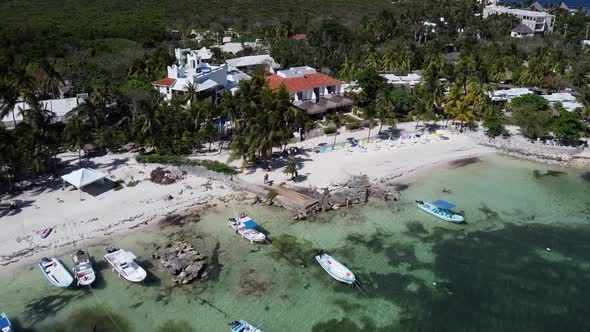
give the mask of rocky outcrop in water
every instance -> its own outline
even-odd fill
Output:
[[[157,250],[157,253],[153,255],[153,258],[159,259],[160,265],[173,276],[173,281],[177,283],[185,284],[189,283],[195,279],[203,279],[206,275],[207,262],[206,257],[197,252],[191,244],[183,241],[174,241]]]

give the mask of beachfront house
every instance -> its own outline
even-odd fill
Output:
[[[198,93],[206,97],[215,95],[226,88],[227,84],[227,64],[214,65],[210,63],[212,56],[210,49],[203,48],[197,50],[176,48],[175,51],[176,63],[167,67],[167,77],[151,83],[167,100],[171,99],[173,95],[184,95],[191,84],[195,86]]]
[[[546,12],[542,12],[529,10],[516,9],[495,5],[485,6],[483,12],[483,17],[486,18],[492,15],[498,15],[505,14],[514,16],[519,19],[521,24],[532,30],[534,35],[543,35],[552,33],[554,29],[555,15],[552,15]]]
[[[493,102],[499,102],[501,103],[505,102],[509,103],[513,98],[523,96],[529,94],[533,94],[534,92],[527,88],[511,88],[507,89],[501,89],[497,90],[492,93],[491,98]]]
[[[279,71],[275,74],[267,77],[268,85],[273,89],[277,89],[283,84],[291,96],[293,105],[303,110],[309,115],[320,117],[328,111],[332,111],[343,110],[351,107],[353,103],[350,99],[342,95],[342,82],[327,75],[319,73],[313,68],[306,66],[302,66]]]
[[[85,103],[88,98],[88,94],[79,94],[75,97],[68,98],[44,100],[39,101],[43,108],[53,113],[52,123],[66,123],[67,121],[66,115],[75,108]],[[8,129],[13,129],[15,124],[15,119],[17,124],[23,121],[23,110],[27,110],[31,108],[26,102],[22,101],[17,103],[15,106],[2,120],[3,125]]]

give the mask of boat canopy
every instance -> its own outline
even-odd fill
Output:
[[[457,206],[453,204],[445,201],[443,200],[438,200],[433,203],[433,204],[439,207],[450,210],[456,207]]]
[[[249,220],[245,222],[244,221],[244,226],[245,226],[250,229],[255,229],[257,227],[257,223],[253,220],[251,220],[253,219]]]

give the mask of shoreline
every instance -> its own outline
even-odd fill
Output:
[[[129,184],[123,189],[76,201],[78,194],[75,190],[60,191],[55,187],[48,190],[21,193],[17,198],[35,199],[30,205],[13,215],[6,215],[0,218],[5,224],[5,233],[0,235],[0,273],[8,273],[29,264],[49,253],[63,253],[73,250],[75,246],[86,246],[100,243],[110,236],[119,236],[142,229],[147,225],[155,225],[163,219],[176,215],[183,216],[206,211],[208,206],[226,205],[230,201],[253,200],[264,192],[259,186],[266,171],[277,184],[284,182],[288,184],[318,190],[322,188],[337,188],[342,181],[358,175],[366,175],[372,184],[394,183],[408,184],[440,167],[452,167],[451,162],[465,159],[507,154],[500,150],[482,144],[468,135],[450,135],[450,141],[438,141],[425,144],[416,143],[403,147],[377,149],[351,155],[343,151],[336,151],[302,156],[303,162],[299,165],[305,181],[295,183],[287,181],[287,174],[283,173],[284,165],[277,165],[269,172],[260,168],[246,171],[235,178],[193,167],[169,167],[162,165],[136,163],[133,154],[115,154],[93,159],[99,170],[105,171],[112,180],[117,179]],[[163,185],[152,183],[146,175],[159,166],[172,171],[179,178],[173,184]],[[36,232],[47,225],[54,226],[54,232],[46,239],[41,239]],[[114,160],[126,159],[116,167],[110,167]],[[563,167],[576,167],[571,164],[557,163]],[[527,159],[522,156],[511,155],[512,158]],[[534,160],[546,164],[556,164],[542,160]]]

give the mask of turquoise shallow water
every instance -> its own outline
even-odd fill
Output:
[[[0,276],[0,311],[6,311],[16,320],[20,331],[91,331],[96,324],[98,331],[229,331],[228,322],[240,318],[261,325],[264,331],[549,331],[590,330],[590,285],[587,281],[590,270],[590,218],[588,204],[590,185],[579,170],[563,169],[501,157],[490,157],[475,163],[459,163],[402,183],[402,202],[374,202],[362,208],[333,211],[302,222],[293,223],[286,212],[279,209],[259,206],[238,207],[247,211],[269,232],[274,245],[252,245],[235,235],[224,223],[233,213],[231,207],[218,206],[198,222],[184,225],[153,225],[131,234],[113,237],[110,241],[137,254],[149,272],[149,280],[143,285],[131,285],[117,278],[100,260],[107,242],[88,249],[98,260],[99,278],[93,292],[81,290],[59,290],[49,285],[36,267],[28,267]],[[209,280],[175,288],[150,255],[169,238],[186,238],[210,258]],[[333,281],[313,260],[314,251],[321,248],[327,250],[355,272],[366,289],[364,293]],[[415,199],[435,200],[440,198],[456,203],[467,218],[467,225],[447,224],[424,213],[412,205]],[[442,187],[451,188],[451,194],[441,194]],[[68,256],[62,253],[63,262],[71,266]],[[117,322],[117,326],[110,322],[109,315]]]

